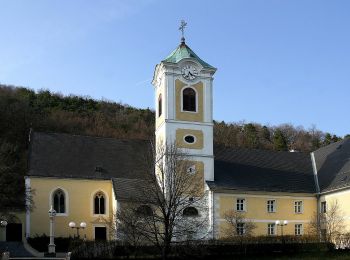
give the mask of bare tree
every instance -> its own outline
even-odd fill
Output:
[[[164,146],[158,145],[156,149],[147,154],[143,160],[147,176],[147,184],[139,187],[140,198],[136,198],[134,206],[124,209],[131,212],[131,215],[139,215],[143,220],[131,218],[122,224],[125,230],[132,230],[132,239],[146,243],[151,243],[157,246],[160,250],[163,260],[167,257],[171,249],[171,245],[174,241],[181,242],[191,239],[199,239],[207,235],[208,207],[206,201],[206,193],[204,187],[204,171],[197,166],[198,162],[189,160],[189,157],[174,144]],[[140,210],[140,207],[135,207],[138,204],[145,208],[145,204],[152,210]],[[122,208],[119,217],[124,214]]]
[[[225,212],[224,217],[225,221],[227,222],[228,226],[225,231],[225,234],[227,238],[232,239],[238,239],[241,243],[246,238],[253,235],[253,232],[256,227],[255,223],[246,218],[245,214],[241,212],[238,212],[234,210],[230,210]]]
[[[311,230],[316,234],[319,234],[322,239],[327,242],[331,242],[335,243],[338,238],[343,235],[345,228],[345,222],[344,215],[337,200],[333,200],[326,208],[325,212],[321,212],[315,215],[310,225]]]

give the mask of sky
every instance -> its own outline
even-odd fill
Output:
[[[35,90],[46,89],[66,95],[72,94],[110,100],[141,108],[154,108],[154,94],[151,82],[155,66],[179,45],[181,36],[178,28],[181,19],[189,23],[185,31],[186,43],[201,58],[218,69],[214,81],[214,120],[229,122],[254,122],[271,126],[288,123],[308,129],[314,126],[323,131],[342,136],[350,133],[349,109],[350,105],[350,0],[224,0],[218,1],[117,0],[0,0],[0,83],[27,87]]]

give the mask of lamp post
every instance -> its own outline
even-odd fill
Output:
[[[48,213],[49,213],[50,225],[50,242],[48,246],[48,253],[51,254],[55,254],[54,234],[54,220],[56,215],[56,211],[54,210],[52,204],[51,207]]]
[[[6,227],[8,223],[6,220],[1,220],[0,223],[0,227],[2,227],[6,229]],[[6,241],[6,233],[5,231],[3,238],[3,240]],[[1,240],[2,238],[0,238],[0,242]]]
[[[288,221],[286,220],[282,221],[276,220],[275,222],[276,226],[281,226],[281,235],[283,239],[283,227],[287,225],[288,223]]]
[[[83,229],[86,228],[87,225],[86,222],[81,222],[79,226],[77,226],[75,222],[71,221],[73,222],[69,222],[68,226],[73,229],[76,229],[77,231],[77,236],[78,240],[80,237],[79,233],[79,229]]]

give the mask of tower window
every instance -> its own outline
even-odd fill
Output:
[[[65,207],[65,197],[64,192],[60,189],[58,189],[54,192],[53,197],[53,207],[57,214],[58,213],[64,213],[66,212]]]
[[[199,215],[198,210],[194,207],[188,207],[184,209],[183,212],[183,216],[188,216],[192,217],[197,216]]]
[[[94,214],[105,214],[105,200],[104,196],[102,192],[99,192],[95,195],[94,200]]]
[[[326,213],[327,212],[327,208],[326,201],[322,201],[324,202],[321,202],[321,213]]]
[[[184,138],[185,142],[190,143],[191,144],[195,142],[195,137],[191,135],[186,135]]]
[[[190,88],[185,88],[183,91],[183,111],[197,112],[196,111],[196,93],[194,89]]]
[[[159,118],[162,114],[162,95],[160,94],[158,98],[158,116]]]
[[[141,205],[141,206],[137,208],[136,213],[141,216],[148,217],[153,215],[153,211],[151,207],[146,205]]]

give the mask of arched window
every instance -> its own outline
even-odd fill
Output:
[[[183,212],[183,216],[190,216],[192,217],[197,216],[199,215],[198,210],[194,207],[188,207],[184,209]]]
[[[66,212],[65,205],[65,196],[64,192],[60,189],[57,189],[53,194],[53,206],[56,213],[64,213]]]
[[[102,192],[98,192],[94,197],[94,214],[105,214],[105,198],[103,193]]]
[[[190,88],[185,88],[183,91],[182,95],[183,99],[183,111],[187,111],[196,112],[196,93],[194,89]]]
[[[158,116],[159,118],[162,114],[162,95],[160,94],[158,98]]]
[[[151,209],[152,208],[146,205],[143,205],[137,208],[137,214],[144,216],[152,216],[153,214],[153,210]]]

